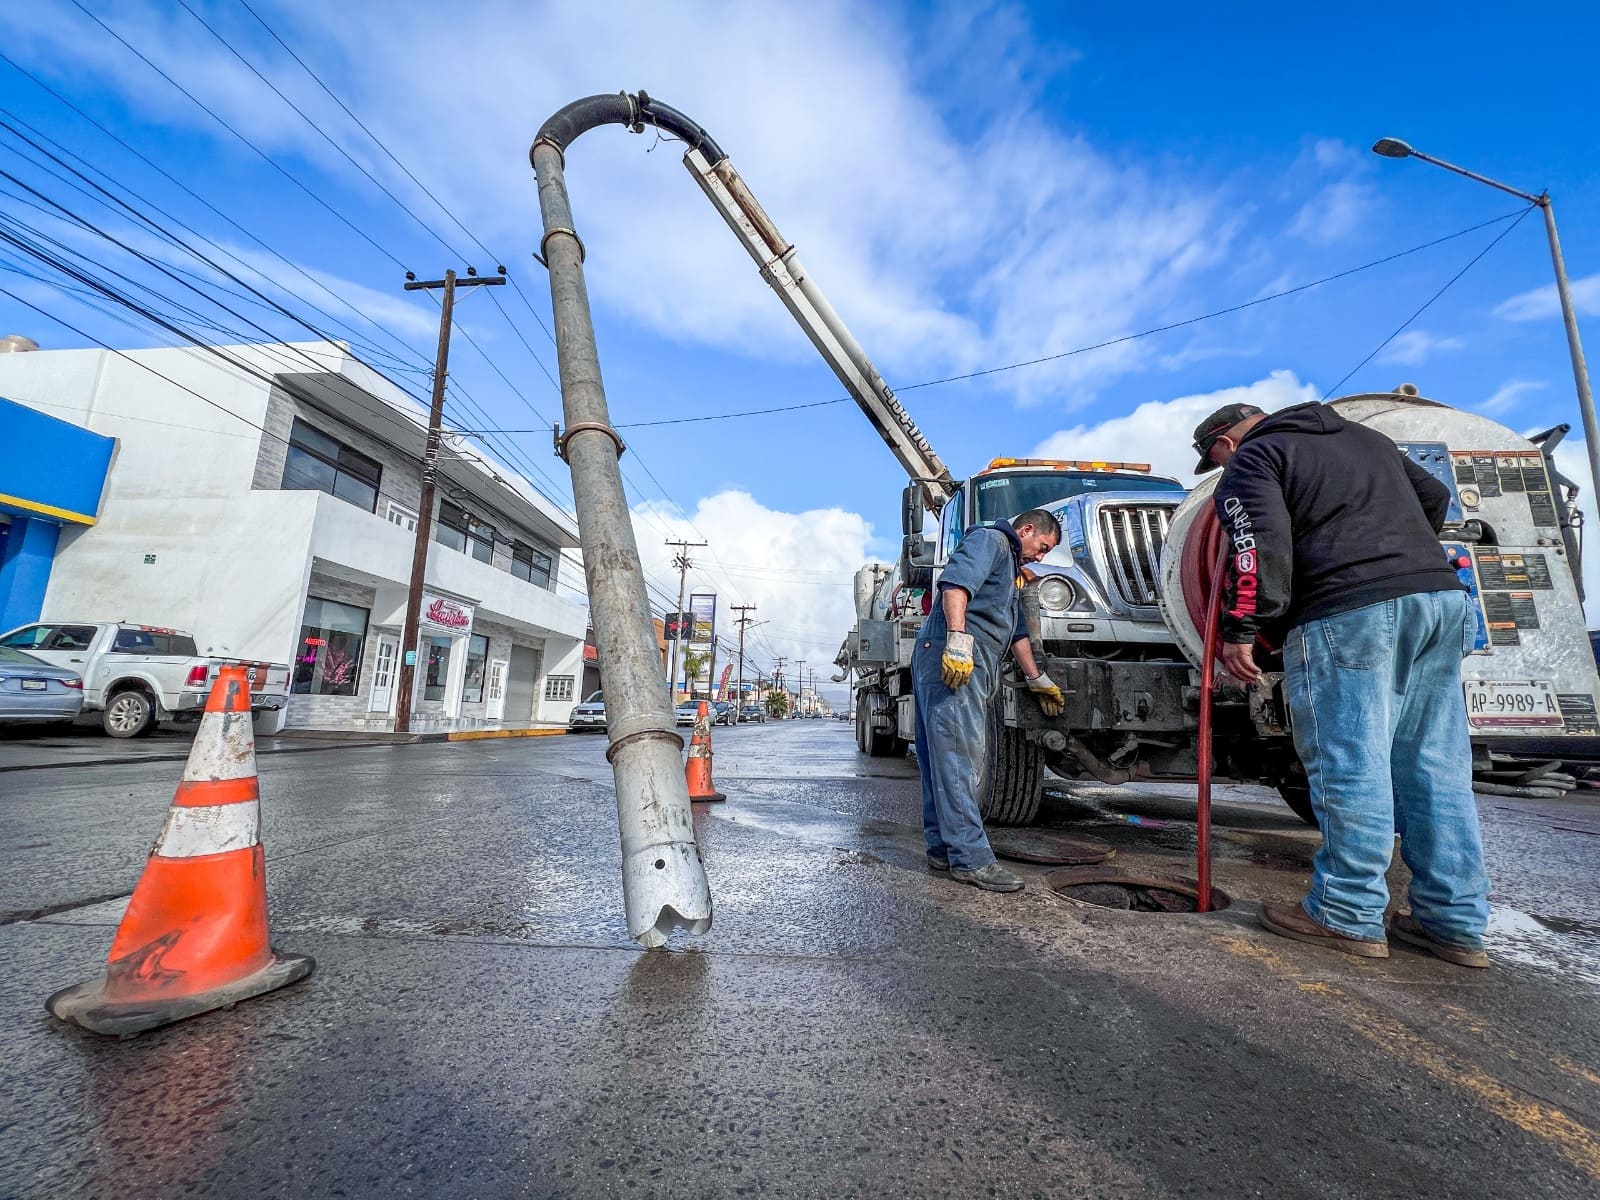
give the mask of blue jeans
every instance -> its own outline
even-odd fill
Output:
[[[1348,936],[1376,940],[1386,937],[1383,920],[1389,897],[1385,879],[1398,832],[1402,856],[1412,875],[1409,898],[1413,916],[1436,937],[1461,946],[1480,948],[1489,910],[1477,810],[1472,789],[1470,743],[1459,674],[1461,660],[1470,649],[1475,627],[1465,592],[1442,591],[1405,596],[1303,624],[1292,631],[1284,648],[1285,682],[1297,749],[1309,777],[1311,800],[1325,841],[1314,858],[1312,886],[1301,906],[1316,922]]]
[[[967,684],[952,691],[941,680],[941,659],[944,647],[945,629],[941,616],[924,624],[913,653],[912,670],[916,717],[915,744],[921,778],[925,843],[929,856],[946,859],[954,869],[978,870],[996,861],[984,830],[975,790],[986,750],[988,709],[998,678],[1000,649],[981,636],[974,635],[974,670]]]

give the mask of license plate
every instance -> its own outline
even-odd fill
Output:
[[[1531,728],[1547,727],[1559,729],[1563,727],[1563,721],[1554,684],[1548,681],[1524,681],[1512,682],[1465,680],[1463,686],[1470,728],[1476,729]]]
[[[37,691],[47,690],[47,681],[31,679],[21,679],[20,684],[22,690]]]

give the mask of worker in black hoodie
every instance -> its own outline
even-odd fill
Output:
[[[1448,489],[1412,462],[1383,433],[1346,421],[1329,406],[1310,402],[1269,415],[1249,405],[1225,405],[1194,431],[1199,473],[1225,466],[1213,500],[1231,544],[1221,623],[1223,667],[1251,685],[1261,678],[1253,650],[1258,634],[1283,647],[1286,694],[1297,747],[1324,842],[1314,858],[1311,888],[1298,906],[1263,905],[1260,922],[1275,934],[1361,956],[1387,957],[1385,875],[1399,833],[1403,858],[1412,873],[1409,911],[1389,920],[1387,932],[1459,966],[1487,967],[1482,938],[1488,915],[1488,889],[1471,780],[1471,753],[1459,669],[1476,629],[1468,598],[1438,540],[1449,498]]]

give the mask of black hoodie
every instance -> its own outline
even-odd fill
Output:
[[[1223,641],[1248,644],[1261,631],[1275,639],[1292,626],[1405,595],[1464,588],[1437,540],[1449,502],[1449,490],[1401,453],[1394,442],[1374,429],[1348,422],[1326,405],[1308,402],[1267,416],[1244,436],[1215,492],[1216,511],[1234,551],[1227,575],[1222,622]]]

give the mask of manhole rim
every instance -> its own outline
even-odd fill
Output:
[[[1104,839],[1084,834],[1071,834],[1034,830],[1007,830],[988,834],[992,849],[997,857],[1033,865],[1060,867],[1073,867],[1100,866],[1117,856],[1116,847]],[[1038,851],[1020,849],[1012,842],[1017,841],[1025,843],[1031,840],[1077,843],[1080,848],[1079,852],[1070,858]],[[1096,856],[1090,859],[1085,851]]]
[[[1190,878],[1102,865],[1082,866],[1065,866],[1049,872],[1044,877],[1047,893],[1058,900],[1088,909],[1111,913],[1125,913],[1131,916],[1190,916],[1207,917],[1226,910],[1236,902],[1231,895],[1214,884],[1210,889],[1211,903],[1208,912],[1152,913],[1131,909],[1119,909],[1061,894],[1058,887],[1094,884],[1117,884],[1158,888],[1179,893],[1199,901],[1199,881]]]

